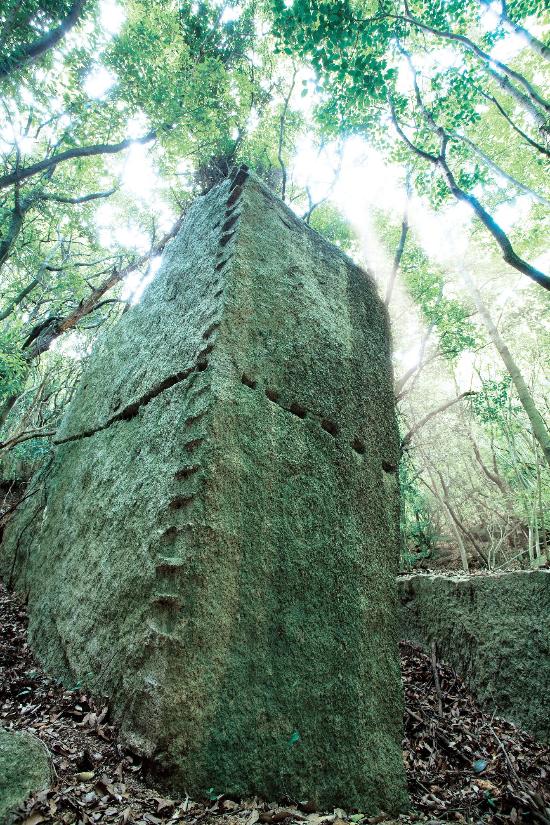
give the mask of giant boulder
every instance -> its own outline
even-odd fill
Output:
[[[128,742],[146,757],[167,786],[196,795],[208,791],[316,800],[318,804],[397,811],[405,804],[405,785],[401,751],[402,702],[398,656],[396,574],[398,558],[398,438],[394,413],[386,313],[369,276],[307,226],[243,168],[236,175],[195,203],[147,293],[98,343],[56,439],[55,453],[9,530],[2,552],[3,573],[29,595],[31,644],[50,672],[108,694]]]

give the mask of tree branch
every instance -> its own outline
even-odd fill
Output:
[[[397,15],[396,17],[438,37],[460,43],[480,60],[483,69],[491,74],[498,81],[499,75],[491,66],[496,66],[503,74],[519,83],[525,89],[530,100],[546,111],[550,113],[550,104],[542,98],[525,77],[502,62],[492,57],[466,36],[447,31],[439,30],[412,16],[408,10],[406,15]]]
[[[505,28],[523,38],[530,47],[543,58],[550,61],[550,48],[522,26],[510,18],[507,12],[505,0],[502,0],[501,4],[500,19]],[[481,0],[481,4],[489,7],[491,4],[491,0]]]
[[[94,311],[98,306],[103,295],[152,258],[162,253],[166,245],[177,233],[181,227],[184,218],[183,214],[167,234],[154,246],[145,255],[141,256],[123,268],[112,272],[110,276],[89,294],[87,298],[83,299],[75,309],[64,317],[55,316],[45,320],[31,332],[24,345],[23,352],[25,359],[29,362],[48,349],[59,336],[76,327],[80,320]]]
[[[438,162],[448,186],[453,195],[460,201],[467,203],[491,234],[503,253],[503,259],[514,268],[546,289],[550,291],[550,277],[525,261],[516,253],[506,233],[485,209],[474,195],[466,192],[459,187],[447,163],[444,158],[440,158]]]
[[[46,438],[55,435],[56,430],[49,430],[45,427],[37,430],[33,430],[20,433],[10,438],[3,442],[0,442],[0,451],[7,451],[17,445],[31,439],[38,438]]]
[[[0,177],[0,190],[45,171],[54,169],[58,164],[71,159],[94,156],[104,154],[115,154],[134,144],[144,144],[156,139],[159,134],[156,129],[141,137],[134,139],[128,138],[116,144],[100,144],[70,149],[26,167],[18,168],[13,172]]]
[[[443,412],[466,397],[477,394],[473,391],[467,391],[462,393],[457,397],[447,401],[427,414],[416,423],[407,433],[403,438],[401,443],[401,447],[403,451],[407,449],[412,439],[421,428],[437,415]]]
[[[13,72],[27,65],[32,63],[62,40],[69,31],[75,26],[82,14],[87,0],[75,0],[65,18],[59,26],[51,30],[30,44],[24,46],[17,52],[0,61],[0,79],[8,77]]]
[[[411,178],[410,169],[407,172],[405,187],[406,199],[402,218],[401,231],[399,240],[394,257],[392,269],[388,282],[384,302],[387,308],[390,303],[397,275],[402,259],[409,230],[409,222],[408,215],[411,193]]]
[[[416,72],[408,55],[413,75],[415,93],[419,107],[427,123],[428,127],[440,137],[440,153],[436,156],[425,151],[414,145],[398,124],[396,112],[391,100],[388,95],[392,121],[399,136],[414,153],[431,163],[440,169],[450,191],[457,200],[467,203],[491,234],[503,253],[503,259],[516,270],[526,275],[546,289],[550,290],[550,277],[525,261],[516,253],[506,233],[485,209],[475,196],[460,188],[446,160],[446,149],[449,136],[442,127],[437,125],[431,113],[426,108],[422,101],[416,78]]]
[[[16,296],[0,314],[0,321],[6,319],[14,310],[33,290],[39,283],[39,280],[35,278],[24,288],[19,292]]]
[[[114,187],[113,189],[102,192],[93,193],[78,197],[69,197],[53,194],[55,193],[43,193],[38,196],[37,200],[48,200],[60,203],[77,205],[98,199],[109,197],[118,190]]]
[[[294,70],[291,85],[287,95],[284,100],[284,104],[280,119],[279,137],[278,146],[278,158],[282,173],[281,199],[285,201],[287,177],[286,167],[284,163],[282,155],[284,140],[284,133],[286,117],[291,96],[294,88],[297,71],[295,67]]]
[[[485,165],[492,169],[495,173],[507,181],[520,191],[546,206],[550,206],[550,200],[549,200],[528,187],[506,172],[500,167],[479,147],[470,139],[464,135],[454,134],[455,137],[467,145],[478,155]]]
[[[493,96],[489,95],[482,90],[480,90],[481,94],[488,100],[492,102],[500,113],[514,130],[530,145],[538,151],[547,156],[550,157],[550,150],[541,144],[534,140],[515,124],[496,98]]]

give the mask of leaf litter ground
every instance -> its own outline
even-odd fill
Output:
[[[480,709],[453,670],[409,644],[402,644],[401,654],[405,700],[405,736],[403,746],[411,804],[410,814],[393,821],[387,816],[365,817],[358,811],[317,812],[311,803],[288,800],[282,805],[254,799],[236,800],[221,796],[208,801],[170,798],[147,782],[141,762],[118,743],[116,727],[111,723],[107,706],[76,685],[71,691],[48,677],[35,661],[27,643],[25,606],[0,585],[0,725],[34,734],[49,748],[55,776],[51,788],[27,800],[18,821],[27,825],[109,823],[143,825],[162,823],[185,823],[189,825],[251,825],[257,822],[314,825],[372,825],[379,822],[473,822],[550,823],[550,747],[539,744],[516,727]]]

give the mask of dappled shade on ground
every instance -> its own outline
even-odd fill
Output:
[[[314,825],[334,823],[341,825],[349,817],[353,823],[372,823],[386,821],[384,817],[359,817],[360,812],[314,812],[290,799],[281,806],[252,800],[213,799],[205,803],[184,799],[174,800],[146,783],[144,766],[118,744],[116,728],[110,724],[107,707],[78,685],[69,690],[47,677],[31,655],[26,636],[26,611],[22,603],[0,586],[0,724],[31,732],[46,744],[52,755],[56,778],[52,789],[28,800],[20,821],[33,825],[43,823],[134,823],[138,825],[177,822],[202,825],[222,819],[231,825],[301,821]],[[527,822],[550,823],[550,748],[539,744],[512,725],[480,710],[453,671],[438,662],[437,670],[440,692],[435,689],[434,670],[430,658],[408,643],[401,650],[406,709],[404,751],[412,808],[410,816],[398,821]]]

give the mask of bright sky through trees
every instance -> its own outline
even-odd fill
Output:
[[[157,0],[91,0],[86,14],[45,57],[20,70],[15,57],[23,53],[7,17],[4,23],[16,68],[4,63],[6,96],[3,114],[0,247],[4,329],[0,332],[0,364],[6,375],[0,419],[9,436],[28,419],[57,419],[99,330],[138,300],[157,270],[161,253],[193,199],[216,184],[234,163],[247,163],[298,215],[373,271],[392,320],[397,399],[403,436],[406,527],[413,541],[433,543],[436,530],[451,529],[443,502],[451,491],[450,507],[470,525],[504,510],[502,503],[472,505],[475,495],[493,497],[491,475],[497,474],[506,512],[511,512],[507,484],[514,492],[514,511],[493,529],[531,529],[532,550],[543,531],[540,456],[549,412],[545,387],[550,328],[545,289],[550,262],[548,249],[547,116],[549,20],[538,0],[510,0],[510,6],[473,0],[293,0],[180,0],[179,4]],[[55,414],[42,399],[26,408],[40,384],[60,386]],[[35,33],[32,0],[10,0],[15,15],[29,8],[30,29],[20,29],[28,42]],[[70,0],[52,0],[52,27],[63,18]],[[452,462],[443,448],[452,429]],[[470,551],[481,559],[473,541],[464,533]],[[479,471],[471,477],[472,459]]]

